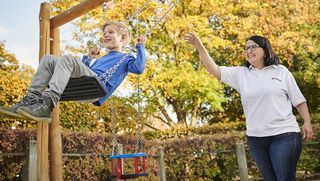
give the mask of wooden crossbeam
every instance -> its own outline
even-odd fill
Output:
[[[87,0],[82,3],[73,7],[58,15],[52,18],[51,19],[51,28],[57,28],[61,26],[86,13],[100,5],[105,2],[107,3],[113,1],[111,0]]]

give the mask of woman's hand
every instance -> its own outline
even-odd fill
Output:
[[[303,124],[302,131],[302,137],[304,141],[310,141],[313,137],[314,136],[312,127],[311,122],[306,122]]]
[[[202,45],[202,43],[199,37],[193,32],[190,32],[186,34],[184,38],[186,42],[190,44],[197,49],[199,49]]]
[[[308,110],[307,103],[305,102],[302,103],[296,106],[296,108],[301,116],[304,122],[303,126],[301,132],[302,130],[302,137],[304,141],[308,141],[312,139],[314,135],[313,133],[311,121],[310,115]]]

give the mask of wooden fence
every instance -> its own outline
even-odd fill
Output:
[[[21,152],[22,153],[1,153],[2,156],[25,156],[27,160],[27,164],[23,170],[23,176],[22,181],[36,181],[37,171],[37,145],[36,141],[32,140],[33,141],[29,141],[28,149],[25,153]],[[236,154],[239,171],[240,181],[248,181],[248,171],[246,153],[245,145],[241,140],[235,144],[235,150],[223,150],[218,153],[224,153],[235,152]],[[166,181],[166,172],[164,147],[158,147],[157,154],[151,156],[157,161],[157,166],[158,170],[157,172],[157,176],[160,181]],[[102,154],[82,153],[64,153],[63,156],[68,157],[77,157],[92,156],[109,157],[109,154]],[[119,144],[118,143],[117,154],[123,154],[123,145]],[[311,145],[320,143],[319,142],[314,143],[309,144]]]

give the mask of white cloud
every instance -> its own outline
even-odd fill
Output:
[[[0,26],[0,35],[3,35],[8,33],[9,31],[7,28]]]
[[[38,53],[37,49],[32,47],[28,47],[20,44],[16,44],[16,43],[9,47],[7,48],[12,51],[13,55],[14,53],[16,57],[20,63],[21,64],[25,64],[29,65],[35,69],[37,68],[39,62]]]

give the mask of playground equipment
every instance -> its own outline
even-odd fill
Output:
[[[148,176],[147,169],[146,158],[147,160],[147,154],[145,153],[134,153],[132,154],[126,154],[114,155],[109,157],[111,161],[111,178],[116,178],[120,180],[130,179],[137,178],[141,176]],[[122,166],[123,168],[123,159],[131,159],[133,158],[134,160],[134,167],[135,173],[125,174],[123,172]],[[141,165],[142,163],[142,167]]]
[[[131,154],[121,154],[115,155],[115,150],[118,142],[115,130],[115,122],[114,109],[112,105],[111,110],[112,132],[113,133],[112,148],[112,153],[110,157],[109,158],[111,161],[111,178],[116,178],[120,180],[137,178],[141,176],[148,176],[147,170],[147,166],[146,162],[147,158],[147,154],[143,152],[141,152],[143,149],[143,144],[141,140],[141,121],[140,116],[141,112],[140,99],[140,86],[139,75],[138,78],[138,103],[137,101],[138,107],[138,124],[137,141],[135,149],[135,153]],[[123,165],[125,159],[133,159],[134,161],[134,168],[135,172],[133,173],[124,173],[123,167],[124,163]]]

